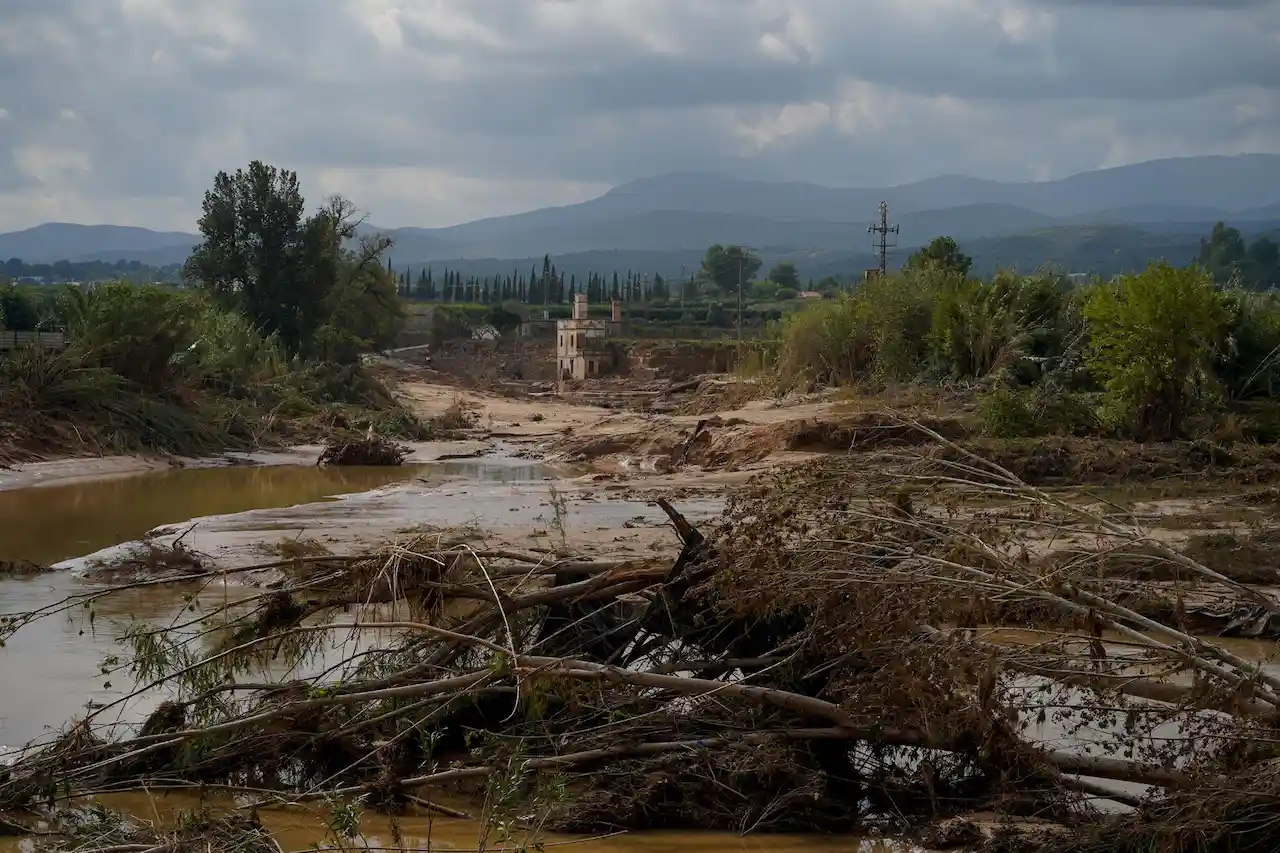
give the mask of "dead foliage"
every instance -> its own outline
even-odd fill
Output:
[[[0,560],[0,577],[30,577],[52,571],[50,567],[25,560]]]
[[[934,443],[934,432],[955,440],[965,438],[968,431],[959,419],[923,416],[917,421],[907,421],[884,412],[864,412],[856,415],[824,420],[791,422],[785,425],[785,449],[811,452],[867,451],[890,447],[910,447]]]
[[[933,442],[932,433],[881,413],[868,412],[832,419],[797,419],[775,424],[752,423],[740,418],[713,415],[699,420],[692,429],[671,425],[659,425],[626,433],[566,437],[558,443],[557,450],[568,458],[587,459],[624,455],[650,460],[660,470],[674,470],[690,465],[709,470],[725,469],[759,462],[778,452],[843,453],[869,452],[880,449],[916,446]],[[945,418],[926,418],[924,428],[955,438],[963,437],[966,431],[959,420]]]
[[[975,848],[977,853],[1271,853],[1280,843],[1280,829],[1276,825],[1279,790],[1275,764],[1266,764],[1245,776],[1223,779],[1215,783],[1171,792],[1166,798],[1144,805],[1132,814],[1101,819],[1094,825],[1073,830],[1022,832],[1008,831]]]
[[[185,532],[170,543],[147,539],[131,546],[126,550],[108,557],[93,560],[86,566],[86,575],[94,580],[110,582],[123,582],[130,579],[155,581],[164,580],[178,581],[207,572],[208,556],[192,549],[184,543]]]
[[[150,850],[159,853],[208,853],[212,851],[235,851],[239,853],[280,853],[281,848],[256,816],[210,809],[180,813],[164,827],[125,818],[97,806],[54,814],[54,822],[63,831],[43,834],[35,839],[31,848],[39,853],[58,853],[69,850],[84,851],[110,851],[114,853],[143,853]]]
[[[475,416],[469,409],[461,396],[455,396],[449,407],[441,414],[431,417],[427,421],[433,437],[439,440],[457,436],[475,426]]]
[[[1120,485],[1166,481],[1172,484],[1209,480],[1247,485],[1260,485],[1280,481],[1280,446],[1243,444],[1223,445],[1204,440],[1161,443],[1142,443],[1107,439],[1050,437],[1027,439],[978,439],[969,444],[971,450],[1016,475],[1025,483],[1037,486]],[[941,463],[960,461],[964,457],[952,447],[938,444],[930,453]]]
[[[411,449],[392,440],[380,436],[370,435],[360,439],[332,441],[326,445],[319,458],[317,464],[321,466],[339,465],[354,466],[400,466],[410,453]]]
[[[276,554],[285,559],[298,560],[306,558],[326,555],[330,553],[328,547],[314,538],[306,538],[300,537],[281,541],[275,547]]]

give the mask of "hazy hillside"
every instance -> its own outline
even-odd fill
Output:
[[[1248,155],[1237,157],[1205,157],[1164,160],[1080,174],[1053,182],[1005,183],[954,176],[937,178],[897,187],[862,189],[836,189],[801,183],[771,183],[704,174],[675,174],[631,182],[581,204],[481,220],[433,232],[453,245],[489,248],[497,241],[538,229],[593,225],[651,211],[676,210],[694,213],[740,215],[746,213],[784,221],[871,222],[882,199],[889,203],[895,220],[928,210],[936,220],[953,228],[966,224],[975,236],[995,236],[999,227],[974,214],[973,206],[988,205],[993,212],[1019,208],[1066,223],[1090,221],[1089,214],[1106,212],[1108,223],[1134,224],[1175,219],[1211,221],[1280,202],[1280,155]],[[968,208],[949,219],[941,214],[955,208]]]
[[[943,233],[962,241],[989,240],[1066,226],[1083,227],[1069,251],[1088,254],[1104,250],[1091,242],[1090,226],[1126,226],[1112,236],[1121,243],[1106,248],[1110,255],[1145,252],[1164,241],[1205,235],[1217,220],[1226,220],[1248,234],[1280,227],[1280,155],[1172,159],[1086,173],[1053,182],[1003,183],[949,175],[903,186],[873,189],[837,189],[801,183],[771,183],[704,174],[668,175],[631,182],[584,203],[434,229],[412,228],[389,229],[397,244],[391,255],[396,266],[462,258],[520,258],[600,252],[653,252],[673,256],[702,251],[712,243],[742,243],[760,248],[781,247],[817,258],[832,252],[850,257],[869,254],[871,244],[867,229],[882,199],[889,201],[902,246],[919,245]],[[55,223],[0,236],[0,259],[15,257],[35,263],[59,260],[136,260],[155,265],[180,263],[198,239],[195,235],[133,228]]]
[[[1190,262],[1198,251],[1200,235],[1156,235],[1125,226],[1049,227],[1024,234],[961,241],[962,248],[974,258],[976,273],[987,274],[999,267],[1032,270],[1049,264],[1067,271],[1106,276],[1142,268],[1153,259],[1166,259],[1179,264]],[[696,271],[703,253],[698,250],[666,251],[613,250],[570,253],[552,256],[557,269],[582,281],[590,272],[632,271],[644,275],[659,274],[672,279]],[[867,249],[814,249],[802,251],[784,248],[764,248],[760,254],[765,270],[782,259],[794,263],[803,280],[827,277],[858,278],[864,269],[875,265],[875,256]],[[397,264],[398,272],[407,269],[414,278],[427,265],[437,273],[447,269],[469,276],[513,276],[541,270],[541,255],[517,258],[449,259],[426,264]],[[891,257],[891,267],[903,263],[913,247],[903,245]]]
[[[138,260],[148,263],[159,263],[143,257],[150,253],[177,255],[180,262],[199,239],[195,235],[178,232],[158,232],[143,228],[108,225],[84,225],[68,223],[46,223],[29,229],[0,234],[0,260],[16,257],[30,263],[49,263],[59,260]]]

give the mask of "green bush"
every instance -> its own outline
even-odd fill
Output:
[[[108,368],[86,365],[71,351],[53,354],[36,347],[17,351],[0,360],[0,415],[29,433],[35,441],[51,441],[60,429],[72,431],[78,440],[98,449],[196,454],[249,445],[234,434],[225,419],[144,389]]]
[[[998,438],[1020,438],[1053,435],[1079,436],[1096,434],[1101,426],[1095,410],[1083,396],[1047,386],[1013,388],[1001,385],[981,397],[978,402],[978,414],[983,434]]]
[[[868,380],[883,382],[913,380],[923,369],[930,324],[938,292],[955,277],[934,267],[870,280],[853,293],[840,294],[832,299],[814,300],[783,316],[777,332],[779,381],[785,387],[808,384],[850,384]]]
[[[40,288],[2,284],[0,288],[0,328],[15,331],[34,331],[49,315],[47,300],[44,296],[45,288]]]
[[[329,428],[372,424],[381,434],[424,438],[423,428],[375,377],[354,363],[289,361],[276,336],[264,338],[243,313],[225,308],[204,293],[147,285],[112,284],[85,291],[69,287],[60,294],[59,311],[71,341],[67,349],[55,355],[34,347],[0,355],[0,435],[30,436],[30,444],[87,446],[95,450],[167,452],[197,454],[316,436]],[[336,341],[342,336],[356,337],[346,328],[331,327]],[[353,353],[365,344],[361,338],[347,343]],[[316,343],[328,345],[321,333]]]
[[[873,378],[879,381],[905,381],[919,376],[924,366],[935,303],[940,292],[956,278],[956,274],[940,268],[932,267],[924,269],[905,271],[898,275],[874,278],[855,291],[855,298],[862,303],[873,349]]]
[[[1163,261],[1150,265],[1144,272],[1120,278],[1116,283],[1096,288],[1090,295],[1084,309],[1089,339],[1087,363],[1106,391],[1106,414],[1114,423],[1127,427],[1138,439],[1168,440],[1182,435],[1187,416],[1210,395],[1214,381],[1209,369],[1215,345],[1221,340],[1231,319],[1226,297],[1216,289],[1210,276],[1201,270],[1176,268]]]
[[[74,354],[84,365],[105,368],[128,380],[150,389],[160,389],[169,382],[175,370],[174,358],[193,344],[196,316],[200,310],[191,294],[154,285],[137,286],[125,283],[109,283],[87,291],[72,287],[65,288],[58,307]]]
[[[854,383],[869,376],[872,369],[873,347],[868,323],[865,318],[865,303],[848,294],[842,294],[839,298],[808,304],[782,321],[779,337],[777,365],[780,385],[785,388],[809,384],[841,385]]]
[[[1232,288],[1223,295],[1229,316],[1228,328],[1215,354],[1214,371],[1229,398],[1236,401],[1275,397],[1280,390],[1280,296]]]
[[[953,279],[943,287],[935,305],[929,341],[932,358],[939,369],[957,378],[980,378],[999,368],[1012,366],[1024,357],[1032,356],[1042,361],[1061,357],[1067,335],[1063,322],[1064,309],[1070,290],[1070,282],[1051,273],[1025,276],[1001,270],[991,280]]]

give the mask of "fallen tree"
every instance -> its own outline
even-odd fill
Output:
[[[1274,760],[1280,677],[1231,649],[1112,600],[1093,555],[1124,546],[1150,549],[1188,578],[1223,583],[1220,573],[1126,525],[1035,489],[975,456],[914,451],[888,471],[834,458],[765,475],[734,497],[716,530],[697,530],[664,501],[682,549],[674,562],[577,559],[564,553],[503,551],[437,535],[353,557],[313,555],[242,570],[282,572],[266,589],[193,615],[188,623],[132,626],[126,634],[139,693],[164,700],[128,737],[107,737],[101,708],[17,760],[0,786],[0,804],[11,810],[44,808],[95,791],[232,788],[267,802],[352,798],[392,812],[431,807],[433,791],[479,794],[526,817],[541,785],[569,792],[544,808],[540,820],[565,830],[684,827],[787,831],[908,830],[980,808],[1052,818],[1080,845],[1088,838],[1156,838],[1156,850],[1182,850],[1175,806],[1268,770]],[[1265,798],[1219,797],[1204,809],[1226,821],[1277,814]],[[1080,547],[1076,562],[1047,564],[1028,554],[1049,535]],[[1092,806],[1100,795],[1136,809],[1122,818],[1105,817]],[[1264,590],[1224,579],[1260,608],[1273,606]],[[1258,825],[1251,837],[1274,844],[1280,833]],[[278,676],[250,680],[268,662]]]

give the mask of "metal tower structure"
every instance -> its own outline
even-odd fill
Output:
[[[880,276],[886,275],[889,249],[896,248],[897,242],[896,238],[899,232],[899,226],[895,224],[891,226],[888,221],[888,202],[882,201],[879,206],[879,221],[869,226],[868,233],[874,235],[874,242],[878,263]]]

